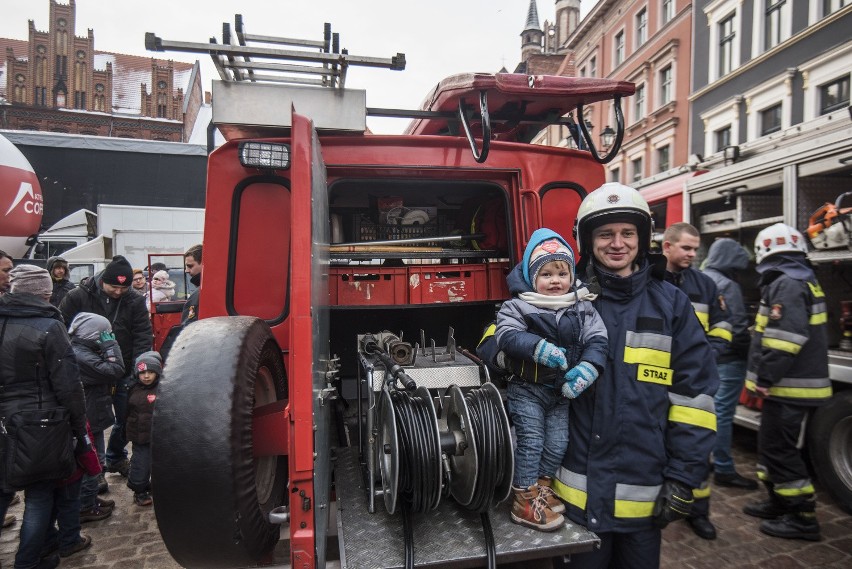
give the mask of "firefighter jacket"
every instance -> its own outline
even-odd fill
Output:
[[[78,437],[86,434],[86,419],[83,389],[80,382],[79,371],[68,335],[58,310],[46,301],[28,293],[4,294],[0,299],[0,417],[5,418],[20,410],[39,408],[51,409],[61,406],[70,412],[72,430]]]
[[[145,304],[145,298],[128,291],[117,299],[107,296],[101,289],[101,274],[97,274],[67,294],[59,307],[68,326],[79,312],[90,312],[103,316],[109,320],[121,351],[126,372],[129,373],[133,368],[134,359],[145,352],[151,350],[153,335],[150,316]]]
[[[817,406],[826,403],[833,394],[828,372],[827,331],[827,308],[824,294],[804,255],[777,253],[763,261],[757,268],[760,274],[761,300],[755,322],[755,328],[749,355],[746,388],[753,391],[756,385],[769,388],[769,396],[777,400],[800,405]]]
[[[707,336],[716,357],[728,350],[733,337],[731,324],[727,321],[727,313],[722,304],[715,282],[708,276],[693,268],[689,267],[677,273],[666,271],[666,280],[678,287],[687,295],[700,322]]]
[[[595,268],[602,290],[594,304],[607,328],[609,338],[608,361],[603,373],[593,385],[571,403],[570,423],[571,441],[552,488],[567,504],[566,516],[594,532],[632,532],[653,528],[652,513],[655,500],[666,479],[677,480],[693,488],[698,488],[708,473],[708,461],[715,439],[716,418],[713,398],[719,382],[715,366],[706,364],[712,357],[711,349],[686,295],[669,283],[663,281],[664,259],[657,259],[653,266],[649,263],[624,279]]]
[[[503,303],[497,316],[495,335],[498,347],[510,358],[510,366],[515,377],[523,381],[553,385],[561,385],[566,371],[539,365],[533,361],[532,356],[538,343],[542,339],[565,349],[569,369],[583,361],[591,363],[600,371],[606,365],[607,343],[606,329],[599,315],[588,300],[579,300],[566,307],[553,308],[537,307],[516,297]],[[508,276],[507,281],[510,292],[515,295],[533,290],[522,277],[522,265],[518,264]]]

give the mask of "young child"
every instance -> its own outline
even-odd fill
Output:
[[[102,467],[105,457],[104,431],[113,425],[115,419],[111,392],[117,381],[124,377],[125,371],[121,350],[113,335],[111,325],[108,319],[100,315],[87,312],[79,312],[68,327],[72,345],[78,364],[86,402],[86,412],[93,435],[93,441]],[[111,515],[114,501],[97,498],[98,494],[108,491],[108,485],[102,472],[100,474],[84,476],[80,493],[80,519],[82,523],[102,520]]]
[[[508,410],[516,431],[515,465],[511,517],[513,522],[544,531],[552,531],[562,526],[565,507],[550,488],[551,482],[562,460],[568,445],[568,401],[578,396],[596,379],[606,363],[608,343],[605,327],[590,301],[597,297],[586,288],[577,288],[574,277],[574,255],[566,240],[551,230],[542,228],[532,234],[521,261],[506,278],[513,298],[504,302],[497,315],[495,335],[498,347],[509,359],[512,373],[507,390]]]
[[[133,444],[127,486],[134,491],[134,501],[139,506],[150,506],[152,502],[150,491],[151,461],[151,433],[153,414],[158,385],[162,375],[162,359],[157,351],[149,351],[140,355],[135,362],[135,381],[129,388],[127,415],[125,429],[127,440]]]

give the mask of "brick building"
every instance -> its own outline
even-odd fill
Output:
[[[74,0],[65,5],[49,0],[49,22],[47,31],[38,30],[34,21],[29,19],[27,40],[0,38],[0,129],[40,131],[177,142],[189,141],[203,101],[199,62],[187,63],[102,51],[95,49],[94,30],[88,29],[86,36],[76,36],[76,6]]]

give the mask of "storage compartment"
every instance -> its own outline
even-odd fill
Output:
[[[489,296],[487,270],[485,265],[410,265],[408,269],[408,295],[410,304],[448,303],[489,300]]]
[[[353,266],[351,267],[330,267],[329,272],[329,284],[330,304],[335,305],[396,305],[408,303],[406,276],[407,272],[406,268],[397,268],[363,267]]]

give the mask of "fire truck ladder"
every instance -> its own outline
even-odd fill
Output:
[[[223,23],[222,44],[217,43],[216,38],[211,36],[209,43],[186,42],[165,40],[148,31],[145,36],[145,47],[151,51],[174,51],[196,53],[208,53],[211,57],[221,80],[295,84],[344,89],[348,67],[352,65],[400,70],[405,70],[405,54],[399,53],[390,58],[383,58],[349,55],[348,50],[339,48],[339,34],[331,32],[331,24],[324,23],[323,40],[319,41],[251,34],[246,32],[242,15],[236,14],[233,34],[229,23]],[[279,46],[297,47],[302,49],[285,49]],[[303,63],[298,65],[281,61]]]

